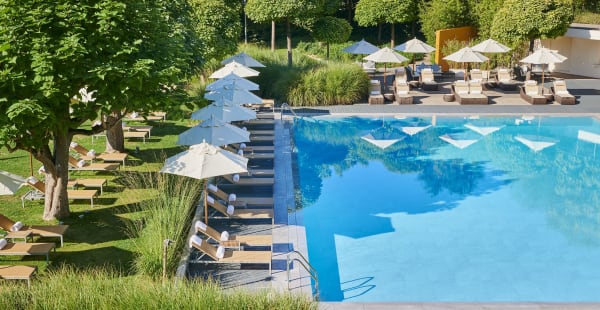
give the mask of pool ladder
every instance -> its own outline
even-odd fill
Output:
[[[318,274],[316,270],[300,252],[293,250],[287,254],[286,268],[288,283],[288,290],[290,290],[290,267],[293,262],[298,262],[309,274],[314,283],[313,297],[315,301],[319,301],[319,291]]]
[[[294,117],[294,118],[298,118],[298,116],[292,108],[287,102],[283,102],[280,108],[281,110],[280,118],[282,121],[285,108],[287,108],[291,113]]]

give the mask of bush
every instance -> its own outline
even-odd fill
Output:
[[[599,25],[600,23],[600,13],[588,12],[583,12],[576,14],[574,22],[577,23],[588,24],[592,24]]]
[[[288,97],[289,103],[294,106],[342,105],[347,104],[352,104],[358,101],[368,93],[369,81],[368,75],[358,66],[351,64],[336,64],[334,63],[311,71],[305,72],[300,79],[297,85],[290,90]]]

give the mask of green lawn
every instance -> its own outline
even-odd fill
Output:
[[[151,138],[144,143],[140,140],[126,140],[125,144],[129,157],[127,165],[115,173],[89,172],[72,172],[70,177],[97,177],[109,179],[103,194],[94,199],[94,209],[88,201],[70,201],[71,216],[63,221],[70,226],[65,236],[65,246],[57,249],[56,254],[52,253],[50,257],[51,263],[47,265],[42,257],[0,257],[5,263],[37,265],[42,273],[47,269],[65,264],[80,269],[103,267],[112,267],[127,275],[130,271],[130,266],[134,253],[134,244],[126,233],[125,224],[128,219],[137,215],[128,213],[127,205],[139,201],[150,194],[147,189],[126,187],[122,176],[129,171],[149,172],[159,170],[166,158],[186,149],[176,145],[177,135],[194,124],[192,120],[176,121],[167,120],[166,122],[150,122],[154,126]],[[0,212],[14,220],[29,224],[54,224],[42,221],[43,201],[25,201],[25,208],[21,207],[21,196],[29,190],[29,186],[23,186],[16,195],[0,196]],[[23,151],[8,153],[5,148],[0,148],[0,169],[26,177],[30,175],[30,158],[28,153]],[[73,140],[89,148],[99,151],[104,150],[105,138],[95,138],[93,144],[90,136],[76,136]],[[37,171],[42,164],[33,159],[33,174],[39,178]],[[36,239],[36,241],[55,241],[51,240]]]

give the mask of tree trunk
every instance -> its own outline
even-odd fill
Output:
[[[288,67],[292,68],[292,46],[291,31],[291,27],[290,22],[288,17],[286,20],[286,31],[287,43],[288,63]]]
[[[67,132],[55,134],[54,145],[54,157],[50,161],[54,164],[48,165],[48,158],[40,159],[45,164],[44,166],[48,166],[45,181],[45,195],[43,219],[48,221],[58,219],[62,219],[68,217],[70,213],[67,191],[67,186],[69,170],[68,162],[70,138]],[[46,157],[51,157],[48,153]]]
[[[329,42],[326,42],[326,59],[329,60],[330,53],[330,49]]]
[[[272,20],[271,27],[271,51],[273,51],[274,52],[276,48],[275,43],[275,35],[276,29],[275,22],[276,21]]]
[[[393,22],[391,25],[391,44],[390,48],[392,48],[393,49],[395,45],[395,25]]]
[[[125,152],[124,141],[124,137],[121,118],[122,118],[121,112],[113,112],[113,113],[105,117],[106,131],[106,148],[105,152],[110,153],[121,152]]]

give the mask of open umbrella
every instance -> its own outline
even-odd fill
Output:
[[[241,64],[246,66],[247,67],[265,67],[264,65],[249,55],[244,52],[241,52],[222,61],[220,63],[224,65],[234,61]]]
[[[480,53],[475,51],[468,47],[464,47],[458,51],[443,58],[446,60],[462,63],[467,63],[476,62],[480,63],[488,60],[488,58]],[[465,81],[467,78],[467,74],[465,74]]]
[[[510,48],[490,38],[475,45],[471,47],[471,49],[477,52],[484,53],[503,53],[507,52],[511,50]],[[489,58],[488,60],[488,69],[489,67]]]
[[[191,128],[185,131],[179,135],[177,143],[179,145],[193,145],[205,142],[219,146],[235,143],[248,142],[250,141],[250,132],[222,121],[211,116],[210,118]]]
[[[555,145],[557,142],[556,140],[546,137],[536,136],[532,136],[520,135],[515,137],[515,139],[523,144],[529,148],[536,153],[548,147]]]
[[[243,89],[250,91],[257,90],[259,89],[259,85],[251,81],[241,77],[233,73],[231,73],[216,81],[211,83],[206,86],[206,90],[212,91],[222,87],[225,85],[231,85],[238,88]]]
[[[247,172],[247,165],[248,159],[240,155],[235,154],[209,144],[205,142],[199,144],[193,145],[187,150],[168,158],[160,171],[164,173],[174,174],[199,179],[205,179],[211,177],[229,174]],[[209,221],[205,203],[205,222]]]
[[[0,195],[11,195],[15,193],[20,187],[26,183],[26,179],[20,176],[4,171],[0,170]]]
[[[362,40],[355,43],[349,46],[342,50],[345,52],[353,54],[361,54],[366,55],[371,54],[379,50],[380,49],[376,46],[362,39]]]
[[[233,103],[227,102],[226,100],[224,101],[215,102],[207,106],[192,113],[191,119],[198,120],[207,120],[213,116],[218,119],[227,122],[256,119],[256,112]]]
[[[205,94],[204,97],[207,99],[215,101],[221,101],[226,100],[229,102],[240,105],[245,104],[262,104],[262,99],[256,95],[246,90],[238,88],[234,86],[230,85],[223,85],[223,86],[210,92]]]
[[[258,76],[259,72],[255,70],[245,66],[235,61],[232,61],[221,68],[214,72],[208,77],[217,79],[222,78],[231,73],[233,73],[241,77],[245,77]]]
[[[544,65],[555,63],[560,63],[567,59],[566,57],[562,55],[555,51],[545,48],[540,48],[530,55],[520,61],[524,63],[537,64],[542,64],[542,78],[540,86],[541,88],[541,92],[543,95],[544,87]]]
[[[413,55],[411,61],[413,64],[413,72],[415,71],[414,56],[415,53],[419,53],[426,54],[435,51],[435,48],[418,39],[416,37],[408,41],[393,48],[402,52],[412,53]]]
[[[384,73],[383,77],[384,87],[386,84],[386,79],[387,63],[401,63],[408,60],[407,58],[396,52],[389,47],[385,47],[363,58],[372,61],[379,63],[385,63],[384,68]]]

